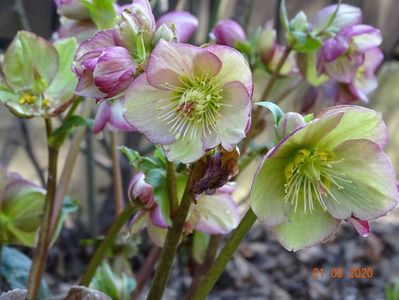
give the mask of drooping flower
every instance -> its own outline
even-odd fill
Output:
[[[231,195],[235,189],[232,185],[228,184],[218,189],[213,195],[202,194],[196,196],[196,203],[192,206],[186,223],[184,229],[185,233],[188,234],[195,230],[210,234],[227,234],[237,226],[240,218],[236,204]],[[162,247],[165,239],[168,226],[162,215],[159,206],[155,203],[152,187],[144,181],[145,177],[144,173],[137,173],[131,181],[128,192],[131,200],[139,198],[144,208],[133,218],[131,232],[134,233],[146,228],[148,235],[155,244]]]
[[[381,44],[382,40],[381,35],[379,30],[371,26],[365,25],[357,25],[343,28],[336,36],[325,41],[321,53],[320,60],[321,68],[334,80],[344,83],[348,83],[352,82],[358,69],[364,62],[366,53],[371,50],[376,49]]]
[[[175,12],[170,12],[163,15],[156,21],[157,29],[164,24],[168,25],[172,24],[176,31],[179,42],[187,42],[196,30],[198,26],[198,19],[194,16],[188,12],[184,11],[173,11]]]
[[[4,60],[0,62],[1,66],[0,95],[0,102],[3,102],[11,112],[20,117],[28,118],[38,116],[51,117],[63,112],[74,100],[74,87],[76,84],[76,79],[71,69],[73,54],[77,46],[75,39],[70,38],[56,41],[53,44],[29,32],[21,31],[20,30],[8,48],[4,56]]]
[[[74,70],[77,75],[79,80],[76,89],[76,94],[87,97],[91,97],[95,99],[109,99],[120,95],[134,79],[134,74],[136,67],[132,57],[127,49],[116,44],[112,30],[105,30],[97,33],[90,39],[82,43],[75,53]]]
[[[383,150],[387,140],[387,132],[380,114],[372,110],[355,106],[336,106],[324,111],[313,121],[295,130],[282,139],[265,157],[254,180],[251,197],[251,206],[257,217],[272,229],[278,241],[288,250],[296,250],[325,241],[335,232],[341,220],[355,221],[362,220],[356,224],[363,226],[363,233],[367,231],[365,222],[383,216],[396,206],[399,198],[394,170]]]
[[[36,236],[40,223],[44,202],[45,194],[45,190],[30,182],[22,178],[16,173],[7,172],[5,168],[0,165],[0,244],[15,244],[33,247],[36,242]]]
[[[123,116],[122,99],[115,99],[117,100],[102,101],[99,105],[94,122],[93,129],[94,134],[97,134],[104,130],[105,128],[111,131],[119,131],[128,132],[136,130],[125,120]]]
[[[208,150],[220,145],[229,152],[244,137],[249,123],[251,110],[251,98],[253,89],[251,72],[247,63],[241,54],[234,49],[218,45],[202,48],[189,45],[160,41],[150,56],[146,73],[137,78],[126,92],[125,113],[126,120],[139,130],[154,144],[161,144],[169,160],[189,163],[198,159]]]
[[[235,47],[236,42],[241,41],[246,41],[246,35],[244,30],[240,24],[233,20],[227,19],[223,19],[225,20],[220,20],[212,30],[211,32],[211,36],[217,44],[222,45],[226,45],[231,47]]]

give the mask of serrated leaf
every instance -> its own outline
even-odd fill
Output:
[[[88,9],[92,20],[96,25],[98,29],[106,29],[111,28],[114,24],[116,16],[115,5],[115,0],[80,0],[83,5]]]
[[[55,42],[54,45],[58,53],[59,59],[59,67],[57,73],[55,77],[52,81],[50,85],[45,92],[45,98],[61,103],[69,100],[73,97],[76,85],[77,85],[77,79],[75,75],[72,71],[72,64],[76,48],[77,48],[77,42],[75,38],[70,38],[66,39],[62,39]]]
[[[48,42],[44,39],[26,31],[19,31],[6,51],[2,68],[4,75],[8,85],[17,91],[27,90],[31,90],[36,94],[44,91],[48,86],[56,75],[59,64],[58,55],[56,49]]]

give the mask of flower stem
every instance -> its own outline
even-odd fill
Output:
[[[56,224],[63,202],[72,174],[80,149],[81,144],[85,136],[86,127],[79,127],[76,131],[71,143],[62,171],[58,185],[55,198],[55,202],[52,216],[51,221],[51,231],[49,235],[51,236],[54,231]],[[92,106],[92,101],[84,101],[82,107],[80,114],[80,116],[85,118],[89,116]]]
[[[121,173],[119,158],[119,153],[117,147],[118,145],[117,140],[116,133],[112,131],[110,131],[111,142],[112,160],[112,166],[114,182],[114,186],[115,208],[116,217],[117,216],[122,212],[124,204],[123,199],[123,189]]]
[[[172,268],[173,262],[183,230],[192,201],[192,196],[190,189],[195,171],[196,165],[194,164],[189,177],[183,196],[172,225],[168,230],[163,248],[162,249],[157,269],[154,276],[147,298],[147,300],[160,300],[166,287],[170,272]]]
[[[131,216],[141,208],[138,206],[134,206],[129,203],[125,208],[119,215],[108,231],[105,237],[97,248],[87,267],[85,272],[80,280],[79,285],[88,286],[90,283],[98,267],[101,263],[107,253],[107,252],[112,245],[118,233]]]
[[[243,218],[238,226],[231,235],[223,248],[218,256],[215,260],[212,265],[203,278],[200,282],[191,300],[201,300],[205,299],[210,292],[225,268],[228,262],[231,258],[245,236],[249,231],[252,227],[256,220],[256,217],[252,210],[253,209],[249,209]]]
[[[45,269],[51,238],[50,232],[51,230],[51,219],[54,207],[57,182],[57,167],[59,148],[48,144],[48,158],[49,164],[48,168],[47,189],[42,221],[40,227],[38,243],[34,255],[29,275],[27,287],[28,291],[27,299],[32,300],[36,299],[39,291],[42,275]],[[50,119],[45,119],[47,137],[48,141],[52,132],[52,124]]]
[[[240,152],[242,156],[247,152],[250,141],[263,130],[264,126],[261,124],[262,118],[262,109],[259,105],[255,110],[252,116],[252,125],[245,138],[241,146]],[[264,91],[260,100],[263,101],[267,101],[269,96],[282,68],[288,57],[291,51],[291,48],[287,47],[283,53],[276,67],[273,71],[266,87]]]
[[[176,214],[178,207],[177,189],[176,182],[176,177],[175,166],[173,162],[167,161],[167,182],[168,192],[169,204],[170,212],[172,220],[173,220],[176,215]]]

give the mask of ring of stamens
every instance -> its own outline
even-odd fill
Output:
[[[201,76],[196,76],[191,78],[187,77],[179,78],[181,84],[177,85],[173,85],[167,82],[162,86],[172,92],[171,97],[158,101],[158,119],[165,121],[166,125],[170,126],[169,132],[173,133],[177,139],[183,138],[187,136],[191,138],[195,138],[197,134],[201,132],[205,137],[211,134],[217,130],[217,125],[220,115],[219,111],[222,106],[228,106],[222,102],[222,94],[223,90],[218,81],[214,77],[210,77],[205,73]]]
[[[326,200],[330,197],[338,203],[340,203],[330,190],[331,185],[335,185],[339,190],[344,188],[340,183],[344,182],[351,183],[350,180],[345,179],[346,174],[335,169],[334,166],[344,161],[341,159],[336,161],[334,153],[327,151],[300,149],[291,161],[287,164],[284,172],[286,180],[285,187],[285,201],[294,205],[294,212],[296,212],[299,201],[303,200],[304,213],[312,213],[315,209],[314,199],[318,202],[324,211],[327,211]]]

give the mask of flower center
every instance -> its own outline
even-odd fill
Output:
[[[334,169],[334,165],[341,163],[344,160],[335,160],[335,154],[329,151],[301,149],[295,156],[294,159],[287,164],[284,172],[286,180],[285,189],[285,202],[290,201],[294,206],[294,212],[296,212],[298,206],[298,202],[303,198],[303,205],[305,213],[314,211],[314,198],[318,201],[325,212],[327,209],[325,202],[326,198],[330,197],[339,202],[330,190],[331,184],[335,185],[339,190],[344,188],[338,182],[352,182],[345,179],[345,174]]]
[[[160,113],[158,118],[165,120],[167,124],[171,124],[170,132],[174,133],[177,139],[186,137],[188,134],[193,139],[200,131],[205,136],[212,133],[217,130],[217,121],[220,116],[219,110],[221,106],[228,105],[222,103],[222,97],[221,95],[223,90],[218,82],[214,78],[210,78],[205,74],[200,77],[188,78],[189,77],[180,78],[181,83],[178,87],[168,84],[164,86],[173,92],[173,96],[167,99],[163,99],[158,102],[162,105],[158,109]],[[164,103],[167,100],[167,104]]]

